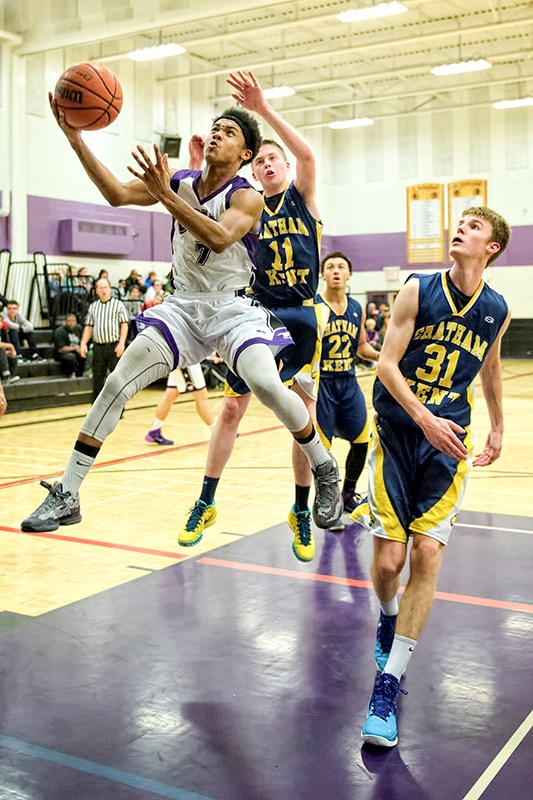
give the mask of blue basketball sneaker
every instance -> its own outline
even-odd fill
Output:
[[[395,631],[397,615],[386,616],[381,610],[376,634],[375,655],[376,666],[381,673],[384,670],[392,647]]]
[[[369,704],[366,720],[362,729],[362,738],[366,743],[378,746],[391,747],[395,746],[398,741],[397,714],[397,696],[399,692],[407,694],[405,690],[401,689],[399,682],[393,674],[381,673],[375,679],[373,691]]]

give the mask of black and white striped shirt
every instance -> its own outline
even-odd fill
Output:
[[[112,298],[105,302],[98,299],[89,306],[88,312],[85,324],[93,328],[92,338],[94,343],[99,344],[114,343],[119,341],[120,335],[120,323],[129,322],[129,317],[123,302],[115,298]]]

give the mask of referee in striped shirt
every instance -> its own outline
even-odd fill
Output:
[[[98,299],[89,306],[88,312],[80,344],[80,355],[86,359],[89,340],[93,339],[93,361],[92,365],[93,379],[93,403],[103,387],[108,373],[113,371],[124,351],[129,325],[129,319],[125,306],[121,301],[111,297],[111,286],[107,278],[101,278],[96,282],[95,289]]]

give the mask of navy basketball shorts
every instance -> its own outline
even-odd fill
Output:
[[[341,375],[321,375],[318,393],[316,412],[318,431],[325,446],[329,448],[335,436],[353,443],[361,443],[368,442],[369,436],[369,427],[368,416],[365,399],[354,374],[348,373]]]
[[[321,351],[322,335],[329,316],[329,309],[325,304],[307,300],[305,305],[295,307],[271,309],[271,313],[289,331],[294,343],[285,348],[276,360],[281,364],[280,376],[283,382],[290,384],[296,380],[302,388],[312,399],[316,399]],[[250,391],[246,383],[230,370],[228,370],[225,391],[226,396],[236,396],[246,394]]]
[[[469,454],[466,461],[458,461],[434,448],[428,441],[419,426],[402,426],[377,415],[373,422],[368,458],[369,481],[368,502],[360,505],[353,514],[353,519],[367,526],[374,535],[383,538],[406,543],[410,533],[420,533],[431,537],[446,545],[461,505],[472,463],[473,439],[469,428],[463,440]]]

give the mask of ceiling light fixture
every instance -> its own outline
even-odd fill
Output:
[[[263,96],[267,99],[272,99],[292,96],[296,93],[294,89],[285,85],[274,87],[269,89],[263,90]]]
[[[484,70],[492,67],[491,63],[484,59],[477,59],[475,60],[461,61],[459,62],[437,66],[431,69],[431,73],[437,76],[455,75],[456,74]]]
[[[186,52],[186,49],[175,43],[166,43],[143,48],[137,49],[127,53],[127,57],[137,62],[152,60],[176,55],[180,55]]]
[[[401,3],[394,0],[391,2],[384,2],[363,8],[351,9],[339,13],[335,16],[340,22],[348,23],[367,20],[403,13],[408,11],[407,7]]]
[[[507,109],[533,105],[533,97],[526,97],[522,98],[513,100],[504,100],[493,103],[493,108],[498,109]]]
[[[366,117],[361,117],[349,120],[345,120],[330,122],[328,125],[329,128],[336,129],[343,129],[355,127],[360,127],[369,126],[374,124],[374,120]]]

